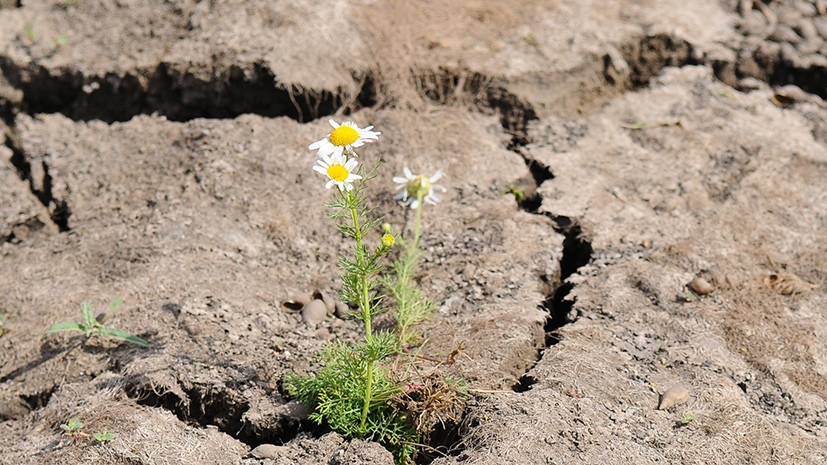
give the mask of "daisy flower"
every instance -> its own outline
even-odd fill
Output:
[[[329,180],[324,187],[329,190],[335,184],[342,192],[353,190],[352,182],[363,177],[353,172],[358,162],[353,158],[348,160],[344,154],[340,153],[332,156],[323,155],[321,159],[317,160],[317,164],[313,166],[314,170],[326,176]]]
[[[404,177],[400,176],[393,177],[393,182],[397,183],[396,190],[400,191],[395,194],[394,198],[401,201],[402,204],[414,209],[418,208],[420,203],[418,199],[421,193],[423,203],[435,204],[441,200],[441,195],[434,190],[445,192],[446,190],[443,186],[433,183],[442,177],[443,173],[439,170],[429,177],[421,175],[414,175],[408,167],[404,167]]]
[[[335,155],[340,155],[343,153],[354,156],[353,148],[362,146],[367,142],[371,142],[377,140],[380,132],[371,130],[374,126],[368,126],[364,128],[359,128],[355,123],[351,122],[345,121],[340,125],[332,119],[328,122],[334,127],[333,131],[324,138],[308,146],[312,150],[316,150],[319,157]]]

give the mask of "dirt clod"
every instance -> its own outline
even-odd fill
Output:
[[[681,404],[687,401],[689,397],[689,391],[685,387],[678,385],[674,385],[660,395],[659,403],[657,409],[660,410],[666,410],[676,405]]]
[[[698,295],[705,295],[711,293],[715,288],[705,279],[701,277],[697,277],[689,283],[689,287]]]

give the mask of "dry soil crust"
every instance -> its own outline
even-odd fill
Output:
[[[358,338],[358,324],[331,316],[313,327],[280,307],[281,300],[337,288],[336,256],[347,246],[325,218],[324,193],[306,145],[328,132],[325,116],[340,108],[362,125],[373,124],[384,134],[364,155],[364,162],[384,161],[370,201],[399,229],[411,219],[391,200],[390,177],[406,166],[422,171],[446,170],[446,200],[426,213],[426,256],[421,281],[440,309],[422,329],[432,354],[446,353],[463,342],[465,355],[451,369],[475,390],[469,411],[451,452],[433,463],[823,463],[827,461],[827,337],[825,280],[827,257],[827,114],[825,110],[824,15],[817,2],[573,2],[380,3],[312,2],[34,2],[0,2],[0,139],[0,195],[0,314],[8,314],[0,358],[0,463],[383,463],[391,458],[374,444],[344,441],[307,425],[301,407],[285,398],[279,382],[285,372],[314,370],[313,356],[328,338]],[[113,323],[151,341],[149,350],[65,335],[40,339],[49,324],[78,317],[82,300],[101,310],[115,293],[127,303]],[[117,439],[104,447],[63,437],[58,424],[79,415],[90,429],[109,428]],[[802,279],[793,295],[781,295],[762,280],[779,272]],[[658,411],[658,396],[675,384],[689,391],[686,403]],[[686,301],[685,285],[700,275],[713,285],[713,293]],[[519,205],[503,191],[512,184],[528,195]],[[775,92],[760,81],[801,86]],[[281,446],[251,450],[264,442]]]

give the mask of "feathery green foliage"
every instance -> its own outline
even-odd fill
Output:
[[[414,233],[412,239],[400,239],[403,246],[403,250],[399,257],[392,263],[391,267],[393,274],[385,278],[384,283],[390,294],[397,301],[392,311],[397,324],[400,344],[404,346],[417,342],[420,337],[413,331],[412,327],[424,320],[436,309],[432,303],[412,280],[418,268],[419,259],[423,255],[419,247],[419,241],[421,234],[421,217],[424,207],[423,198],[426,192],[420,191],[417,195],[419,206],[416,210],[414,222]]]

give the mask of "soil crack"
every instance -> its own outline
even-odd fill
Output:
[[[7,137],[4,145],[12,151],[12,158],[9,160],[16,169],[20,179],[28,183],[30,191],[49,212],[51,221],[57,226],[60,232],[70,231],[69,220],[71,216],[71,210],[66,200],[54,198],[52,191],[52,178],[48,164],[44,161],[40,162],[43,173],[43,178],[40,184],[42,188],[37,187],[38,184],[33,177],[32,167],[23,150],[16,142],[16,138],[12,130],[12,134]]]
[[[230,118],[249,113],[270,117],[288,117],[303,123],[333,113],[342,108],[350,111],[372,104],[369,91],[370,81],[362,78],[354,95],[349,97],[345,89],[311,89],[279,82],[272,70],[260,63],[254,63],[249,70],[237,65],[217,71],[208,79],[175,69],[163,62],[153,69],[139,69],[120,75],[85,76],[81,71],[65,69],[56,72],[36,63],[18,65],[7,57],[0,56],[0,71],[11,85],[23,92],[20,110],[25,113],[60,113],[71,119],[80,121],[99,120],[109,123],[128,120],[137,115],[157,113],[175,121],[185,121],[197,118]]]

